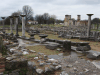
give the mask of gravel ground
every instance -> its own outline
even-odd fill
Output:
[[[62,66],[62,70],[66,72],[67,74],[72,75],[100,75],[100,69],[96,68],[95,65],[92,64],[92,61],[91,63],[88,59],[88,61],[84,59],[78,58],[76,54],[74,52],[72,55],[68,56],[63,56],[63,59],[59,60],[61,62]]]

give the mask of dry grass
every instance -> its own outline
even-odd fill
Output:
[[[91,50],[100,51],[100,42],[91,41],[87,41],[76,39],[67,39],[73,42],[89,42],[90,47],[91,45]],[[66,40],[66,38],[58,38],[58,35],[48,34],[47,33],[48,37],[47,38],[60,40]]]
[[[29,36],[27,32],[25,32],[25,36],[28,37],[30,37],[30,34]],[[19,36],[22,36],[22,32],[18,32]],[[7,33],[11,33],[11,31],[10,30],[6,30]],[[13,33],[16,34],[16,32],[17,31],[13,30]]]
[[[46,48],[44,47],[46,46],[38,45],[36,46],[28,46],[25,48],[36,51],[37,52],[44,53],[46,55],[54,55],[60,53],[59,51],[55,50],[50,50]]]
[[[89,42],[89,46],[90,45],[92,50],[99,51],[100,51],[100,42],[89,41],[85,41],[77,39],[67,39],[70,40],[73,42]],[[46,34],[49,36],[47,38],[60,40],[67,40],[64,38],[58,38],[58,35],[48,34],[47,33],[49,32],[45,33],[40,33],[42,34]],[[35,35],[35,37],[34,35],[35,39],[40,39],[39,35]],[[26,37],[30,37],[27,32],[25,33]],[[22,32],[19,32],[20,37],[22,34]],[[10,33],[10,30],[5,31],[9,33]],[[15,35],[15,31],[13,31],[14,33]],[[51,33],[50,30],[49,33]]]

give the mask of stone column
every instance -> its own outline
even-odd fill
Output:
[[[98,30],[100,30],[100,22],[98,25]]]
[[[71,15],[69,15],[69,19],[71,19]]]
[[[99,24],[97,22],[97,29],[98,31]]]
[[[9,16],[10,18],[10,26],[11,34],[13,34],[12,25],[13,21],[12,23],[13,16]]]
[[[3,43],[2,36],[0,36],[0,52],[2,52],[3,47]]]
[[[16,23],[16,32],[15,36],[18,37],[19,36],[18,31],[18,17],[20,16],[14,16],[16,21],[15,25]]]
[[[3,22],[3,32],[5,32],[4,28],[5,30],[4,25],[4,21],[5,17],[1,17],[3,20],[2,24]]]
[[[64,22],[66,27],[68,24],[68,15],[65,15],[65,21]]]
[[[95,25],[93,23],[93,29],[95,29]]]
[[[25,15],[21,15],[22,19],[22,37],[25,38],[25,18],[24,20]]]
[[[77,15],[77,21],[80,21],[80,15]]]
[[[87,37],[91,36],[90,35],[91,27],[91,16],[94,14],[87,14],[88,16],[88,26],[87,33]]]
[[[14,29],[16,32],[16,19],[17,18],[13,17],[14,21]]]
[[[63,46],[65,50],[70,51],[71,49],[71,41],[69,40],[64,40],[63,45]]]

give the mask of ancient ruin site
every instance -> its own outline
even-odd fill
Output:
[[[0,19],[0,75],[100,75],[100,19],[100,15],[96,12],[100,11],[95,8],[95,12],[92,12],[92,6],[99,5],[100,2],[96,0],[98,2],[91,1],[91,3],[85,0],[87,2],[75,0],[75,2],[71,0],[66,2],[65,0],[61,1],[57,0],[53,1],[47,1],[43,0],[43,1],[38,0],[38,1],[33,0],[33,3],[31,0],[27,1],[25,0],[21,2],[22,1],[16,0],[14,1],[10,0],[10,2],[5,1],[1,3],[0,12],[1,10]],[[79,11],[75,11],[76,9],[81,10]],[[7,3],[6,7],[4,4]],[[22,10],[19,9],[22,7]],[[45,12],[49,12],[50,13],[45,13]],[[69,9],[67,9],[68,6]],[[16,3],[19,2],[21,3]],[[66,6],[66,10],[65,9]]]

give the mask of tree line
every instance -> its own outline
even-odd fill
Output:
[[[49,15],[49,13],[45,13],[41,15],[35,15],[37,16],[33,17],[33,9],[28,5],[26,5],[22,7],[22,10],[18,10],[18,11],[12,13],[10,16],[20,16],[18,18],[18,23],[20,26],[22,21],[21,20],[21,16],[20,15],[24,14],[25,16],[26,14],[25,19],[25,25],[27,25],[29,20],[34,21],[35,20],[36,22],[37,20],[39,24],[54,24],[55,22],[58,23],[63,23],[63,21],[61,20],[56,19],[56,15]],[[5,21],[5,25],[10,25],[10,17],[9,16],[7,17],[6,17],[4,21]],[[14,17],[13,21],[13,25],[15,22],[15,17]],[[2,24],[2,21],[0,21],[0,24]]]

